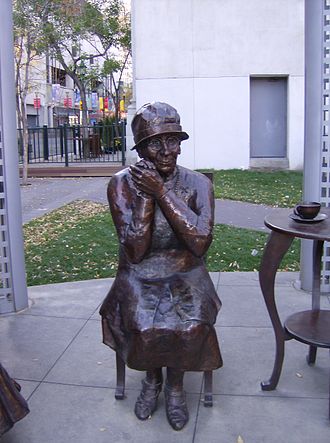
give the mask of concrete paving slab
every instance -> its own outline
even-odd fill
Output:
[[[91,320],[96,321],[100,321],[101,319],[101,317],[99,313],[99,310],[101,306],[101,302],[100,304],[95,311],[93,315],[90,319]]]
[[[259,286],[259,276],[258,272],[221,272],[220,275],[219,284],[223,285],[248,286]],[[291,286],[296,285],[297,281],[299,281],[299,272],[279,272],[276,274],[275,283],[276,286],[289,285]]]
[[[85,322],[84,320],[22,315],[11,316],[1,316],[0,327],[0,360],[12,378],[25,379],[35,381],[41,381],[62,353],[74,338]]]
[[[330,439],[330,429],[327,417],[327,400],[321,399],[313,399],[277,398],[245,396],[216,396],[214,407],[209,410],[200,407],[194,443],[237,443],[239,435],[245,443],[309,443],[313,442],[322,443],[328,443]]]
[[[135,393],[122,401],[115,401],[111,389],[90,388],[75,386],[67,386],[43,383],[32,396],[29,403],[31,413],[25,419],[17,423],[13,429],[3,437],[2,443],[22,442],[27,443],[104,443],[115,442],[154,443],[159,441],[166,442],[192,442],[199,401],[199,395],[187,395],[187,401],[190,413],[190,420],[187,426],[179,434],[172,429],[167,422],[164,407],[163,395],[160,396],[158,409],[150,420],[140,421],[136,418],[133,411],[136,398]]]
[[[298,272],[279,272],[276,274],[275,281],[275,285],[276,287],[284,285],[285,286],[287,285],[292,286],[296,286],[296,285],[300,278],[300,273]]]
[[[80,332],[51,370],[44,380],[54,383],[63,383],[67,384],[100,387],[105,387],[115,389],[116,385],[116,373],[115,352],[102,343],[102,339],[101,326],[100,322],[89,321]],[[185,388],[187,392],[194,393],[200,393],[202,383],[203,373],[196,372],[186,373],[185,380]],[[141,381],[144,377],[144,372],[133,370],[126,367],[126,389],[138,391],[141,389]],[[81,365],[82,357],[84,363]]]
[[[217,290],[219,284],[220,278],[220,272],[210,272],[209,274],[214,285]]]
[[[89,319],[95,312],[107,293],[114,279],[103,279],[101,280],[90,280],[81,285],[81,282],[74,282],[36,286],[28,288],[28,294],[30,305],[30,309],[21,314],[54,316]]]
[[[218,315],[216,324],[219,326],[232,326],[234,325],[247,326],[271,327],[270,319],[260,287],[254,286],[222,286],[220,283],[218,291],[219,296],[223,304],[219,314]],[[281,320],[283,321],[291,314],[300,310],[306,310],[311,308],[311,296],[308,292],[297,290],[291,286],[277,286],[275,292],[275,296],[278,312]],[[321,306],[326,308],[330,306],[327,297],[321,297]]]
[[[229,395],[249,395],[293,397],[328,398],[329,370],[329,356],[327,350],[319,349],[315,366],[308,366],[306,359],[308,351],[308,346],[294,341],[285,342],[285,357],[280,380],[277,389],[269,392],[262,391],[260,383],[269,379],[273,369],[275,354],[275,342],[272,328],[225,327],[216,329],[224,361],[224,367],[214,371],[214,393]]]
[[[224,285],[237,286],[259,286],[259,278],[257,272],[220,272],[219,285],[224,286]]]
[[[16,381],[20,384],[21,388],[21,393],[26,400],[28,401],[30,397],[35,390],[39,385],[41,383],[37,382],[34,382],[26,380],[21,380],[16,378]]]

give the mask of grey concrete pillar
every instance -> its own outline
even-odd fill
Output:
[[[26,284],[24,254],[24,247],[22,229],[22,222],[21,199],[19,183],[18,157],[16,123],[15,88],[14,70],[12,0],[0,0],[0,15],[1,19],[0,36],[0,121],[2,161],[3,165],[2,169],[3,183],[2,204],[4,213],[2,225],[2,237],[0,241],[4,242],[8,259],[6,266],[9,275],[7,279],[9,283],[6,296],[0,304],[0,313],[20,310],[28,306],[28,301]]]
[[[323,56],[323,0],[305,0],[305,128],[304,161],[303,199],[309,201],[320,201],[320,187],[322,136],[322,105],[323,91],[322,78]],[[301,263],[301,271],[300,276],[302,289],[311,291],[312,287],[312,241],[308,240],[302,240]]]

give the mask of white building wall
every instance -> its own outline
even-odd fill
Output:
[[[136,102],[137,108],[149,101],[166,101],[178,108],[184,129],[190,134],[190,139],[184,143],[180,163],[191,168],[248,168],[250,164],[250,76],[286,76],[288,80],[288,110],[287,151],[289,167],[293,169],[302,168],[303,156],[304,44],[304,0],[132,0]]]

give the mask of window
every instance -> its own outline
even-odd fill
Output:
[[[59,68],[53,67],[51,67],[51,70],[52,84],[59,84],[64,87],[66,86],[66,74],[65,70]]]

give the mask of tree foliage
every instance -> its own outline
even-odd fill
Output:
[[[42,24],[45,44],[60,63],[79,89],[83,106],[83,124],[87,124],[87,110],[86,91],[92,81],[101,81],[103,76],[109,75],[116,91],[121,74],[125,67],[130,53],[130,24],[129,15],[125,10],[122,0],[87,0],[78,2],[73,0],[54,0],[46,2],[44,19]],[[90,58],[101,60],[97,65],[90,65]],[[116,102],[119,98],[115,92]],[[114,75],[119,72],[119,76]]]
[[[26,105],[26,101],[28,93],[32,92],[38,88],[40,81],[37,68],[38,64],[42,58],[42,54],[45,50],[44,41],[41,25],[44,19],[40,6],[44,2],[39,0],[14,0],[13,5],[14,39],[15,87],[16,85],[16,106],[18,127],[20,130],[20,143],[23,154],[23,183],[27,183],[28,135],[28,131]]]

